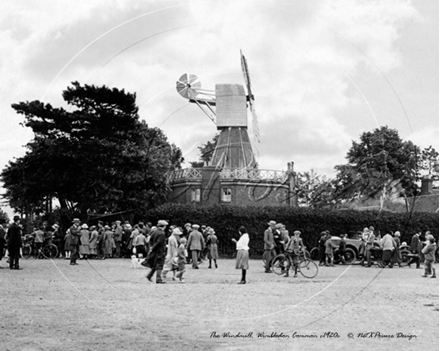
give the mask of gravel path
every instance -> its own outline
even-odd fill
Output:
[[[262,261],[251,260],[247,285],[237,285],[241,272],[234,269],[234,260],[219,260],[219,269],[208,269],[205,261],[197,271],[187,266],[186,283],[182,284],[172,281],[170,272],[167,285],[150,283],[144,278],[149,269],[130,269],[131,261],[123,259],[79,261],[79,266],[70,266],[67,260],[31,260],[21,260],[22,271],[7,270],[5,260],[1,261],[0,300],[0,350],[66,350],[108,350],[276,350],[282,348],[289,350],[439,350],[438,279],[422,278],[423,270],[412,268],[377,269],[354,266],[321,267],[318,276],[313,279],[285,277],[264,273]]]

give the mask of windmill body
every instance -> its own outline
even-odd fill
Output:
[[[216,84],[215,91],[205,90],[201,88],[201,84],[197,76],[193,74],[185,74],[180,77],[176,84],[176,88],[179,94],[193,103],[197,104],[200,109],[216,124],[217,128],[220,132],[216,147],[209,165],[222,169],[253,169],[257,167],[248,132],[248,124],[247,111],[248,105],[253,117],[253,128],[256,141],[259,141],[259,136],[257,119],[254,107],[254,97],[251,91],[251,84],[246,60],[241,52],[241,64],[248,95],[243,86],[238,84]]]
[[[256,162],[248,134],[247,129],[247,108],[246,95],[243,86],[235,84],[217,84],[215,89],[216,105],[216,120],[217,128],[220,132],[216,147],[210,162],[210,164],[219,168],[237,169],[252,168],[256,168]]]
[[[251,90],[251,83],[246,59],[241,53],[241,64],[245,85],[235,84],[216,84],[215,90],[203,90],[198,77],[193,74],[184,74],[177,81],[176,89],[180,95],[198,106],[216,125],[219,135],[215,149],[208,165],[201,168],[192,168],[175,170],[167,175],[171,190],[168,201],[180,203],[192,203],[202,206],[221,203],[229,203],[239,205],[284,206],[294,205],[293,186],[293,163],[288,165],[288,171],[263,170],[258,168],[248,133],[248,107],[252,116],[252,129],[256,143],[260,142],[257,118],[255,111],[255,100]]]

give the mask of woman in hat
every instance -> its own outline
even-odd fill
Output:
[[[173,280],[175,280],[175,269],[173,269],[173,259],[175,259],[178,255],[178,249],[180,240],[180,236],[183,234],[181,230],[179,228],[175,227],[172,230],[172,235],[168,238],[167,253],[166,253],[164,265],[162,273],[162,279],[166,281],[166,276],[168,271],[173,271]]]
[[[391,260],[391,264],[394,265],[396,262],[400,268],[402,260],[400,246],[401,246],[400,241],[400,236],[401,236],[399,231],[396,231],[393,238],[396,244],[395,250],[393,252]]]
[[[112,243],[113,237],[113,233],[109,225],[105,225],[104,228],[104,248],[105,258],[109,258],[112,257],[113,247]]]
[[[79,259],[87,259],[89,254],[90,254],[89,247],[90,237],[90,233],[88,229],[88,225],[85,223],[81,225],[80,236],[80,244],[79,252],[82,257]]]
[[[249,236],[244,226],[239,227],[240,239],[237,241],[234,239],[231,240],[236,243],[237,256],[236,259],[236,269],[242,269],[242,276],[241,281],[237,284],[246,284],[246,272],[249,268],[249,262],[248,264],[249,256]]]
[[[218,247],[217,243],[218,241],[217,237],[213,228],[209,228],[208,230],[208,234],[206,240],[206,245],[208,249],[208,254],[209,264],[208,268],[211,268],[211,262],[213,259],[215,266],[215,268],[218,268],[217,262],[218,256]]]
[[[98,232],[95,225],[94,225],[90,227],[90,232],[89,251],[91,258],[96,258],[97,256],[97,246],[98,236]]]

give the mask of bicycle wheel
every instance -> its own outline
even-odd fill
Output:
[[[55,258],[58,254],[58,248],[53,244],[48,244],[50,245],[46,245],[43,250],[43,255],[48,258]]]
[[[273,258],[271,267],[273,272],[278,275],[281,275],[285,273],[288,268],[289,264],[289,259],[283,254],[279,254]]]
[[[299,262],[298,267],[301,274],[306,278],[314,278],[318,273],[318,268],[317,264],[313,261],[309,259],[304,259]]]
[[[32,254],[32,246],[28,245],[24,245],[22,248],[22,252],[23,258],[28,259]]]

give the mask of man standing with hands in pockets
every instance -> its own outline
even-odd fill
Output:
[[[270,266],[271,268],[271,261],[272,259],[275,255],[275,249],[274,251],[275,245],[274,236],[273,232],[275,231],[276,223],[275,221],[271,220],[268,224],[269,226],[264,233],[264,245],[265,267],[265,273],[271,273]]]

